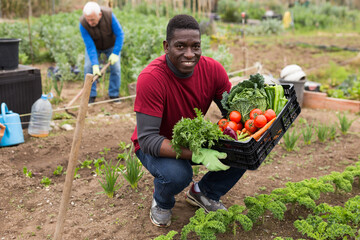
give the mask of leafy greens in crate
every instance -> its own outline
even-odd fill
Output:
[[[178,158],[181,153],[181,147],[189,148],[192,152],[197,153],[202,147],[206,146],[210,148],[215,145],[219,138],[231,140],[229,139],[233,139],[227,135],[223,135],[222,131],[219,129],[218,125],[211,122],[205,119],[200,109],[194,108],[197,116],[193,119],[187,118],[183,118],[178,122],[175,125],[173,129],[173,134],[171,142],[172,146],[176,153]]]

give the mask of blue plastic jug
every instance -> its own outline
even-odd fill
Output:
[[[22,129],[22,127],[19,114],[9,111],[7,105],[4,103],[1,104],[1,108],[0,123],[1,123],[6,126],[4,134],[0,142],[0,147],[15,145],[19,144],[24,142],[24,137]]]

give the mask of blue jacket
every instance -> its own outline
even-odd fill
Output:
[[[92,65],[98,65],[99,63],[97,55],[97,50],[95,46],[95,44],[89,33],[80,23],[79,25],[81,34],[85,44],[86,49],[90,59]],[[113,12],[112,15],[112,30],[116,38],[114,47],[113,52],[114,54],[119,55],[123,45],[124,37],[124,33],[120,24],[114,14]]]

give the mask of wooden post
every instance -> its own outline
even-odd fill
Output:
[[[32,64],[34,64],[34,58],[33,49],[31,33],[31,23],[32,11],[31,0],[28,0],[28,25],[29,41],[31,57]]]
[[[52,15],[56,14],[55,13],[55,0],[52,0]]]
[[[170,9],[171,4],[170,0],[165,0],[166,6],[166,17],[169,18],[169,7]]]
[[[156,6],[156,16],[159,17],[160,17],[160,11],[159,13],[160,5],[160,0],[155,0],[156,4],[155,2]]]
[[[81,101],[80,107],[75,130],[73,140],[67,168],[66,173],[66,177],[62,195],[59,212],[58,218],[55,231],[54,240],[62,240],[62,238],[64,227],[65,218],[69,202],[70,195],[76,166],[82,137],[82,132],[84,127],[85,119],[88,107],[88,101],[90,94],[93,76],[92,74],[87,74],[85,80],[84,88],[84,92],[82,96]]]

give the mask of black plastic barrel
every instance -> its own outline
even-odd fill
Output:
[[[19,43],[22,39],[10,38],[0,38],[0,70],[10,70],[15,69],[18,67],[19,61]]]

